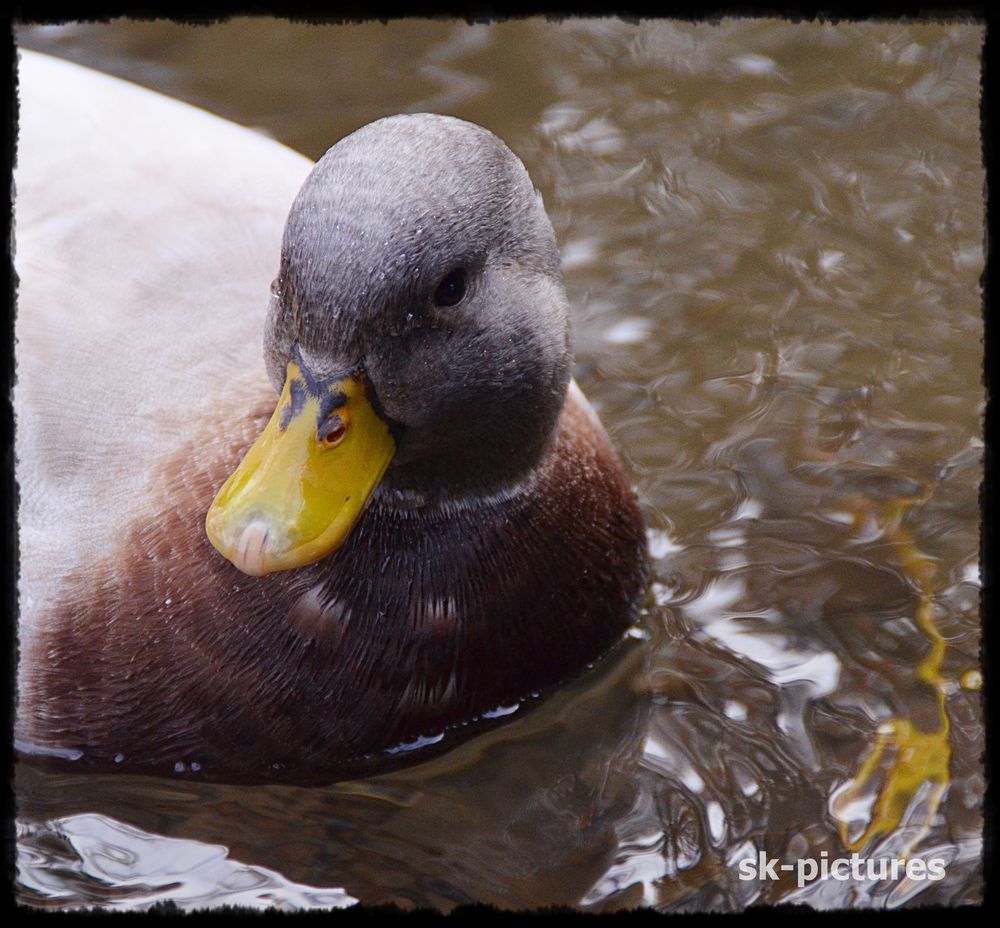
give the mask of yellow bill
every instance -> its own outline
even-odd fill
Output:
[[[206,517],[206,533],[215,548],[245,574],[259,575],[308,565],[335,551],[347,538],[395,453],[395,443],[388,426],[369,402],[364,379],[354,374],[319,383],[295,362],[290,362],[280,400],[266,428],[216,495]]]

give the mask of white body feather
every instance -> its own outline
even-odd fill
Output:
[[[143,489],[156,462],[189,435],[218,392],[244,379],[268,388],[261,352],[261,338],[270,282],[277,271],[284,217],[312,162],[277,143],[190,106],[108,76],[42,55],[21,51],[19,63],[19,131],[15,177],[15,266],[19,281],[16,316],[16,476],[19,488],[21,646],[27,645],[41,605],[63,575],[108,551],[129,515],[143,505]]]

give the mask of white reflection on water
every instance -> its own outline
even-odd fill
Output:
[[[338,888],[322,888],[291,882],[274,870],[233,861],[224,846],[156,835],[96,813],[63,817],[40,826],[18,824],[18,880],[22,887],[37,895],[36,904],[65,902],[60,909],[100,904],[107,908],[143,909],[168,900],[185,910],[237,905],[258,909],[343,908],[359,901]],[[52,845],[59,847],[57,867],[52,867]]]
[[[656,529],[647,529],[647,545],[650,556],[655,560],[660,560],[671,554],[679,552],[684,548],[667,531]]]
[[[640,317],[629,316],[614,324],[604,331],[603,337],[606,342],[617,345],[639,344],[645,341],[654,326],[654,321]]]
[[[808,698],[813,699],[833,692],[838,684],[841,664],[831,651],[804,650],[793,647],[784,635],[767,632],[769,622],[778,622],[781,617],[776,610],[768,608],[750,613],[726,611],[733,605],[747,601],[747,587],[743,577],[732,572],[732,566],[746,566],[736,558],[728,571],[710,582],[699,596],[681,607],[682,611],[695,622],[702,632],[737,655],[751,660],[765,669],[770,680],[777,685],[806,683]],[[740,533],[732,530],[723,536],[721,530],[713,540],[720,546],[738,546],[743,539]]]

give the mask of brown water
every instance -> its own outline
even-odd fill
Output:
[[[666,910],[733,909],[757,902],[800,901],[823,907],[978,902],[982,892],[983,726],[979,691],[979,484],[982,474],[981,293],[984,215],[978,105],[982,27],[968,24],[793,24],[775,20],[625,24],[614,20],[485,24],[417,21],[324,27],[242,19],[209,27],[123,22],[20,29],[19,43],[119,74],[261,130],[313,157],[356,126],[392,112],[435,110],[489,126],[521,156],[543,194],[561,243],[576,326],[577,375],[626,460],[647,515],[654,574],[639,629],[608,659],[545,704],[437,759],[399,773],[322,789],[212,786],[141,778],[55,775],[17,767],[19,899],[29,905],[142,907],[167,897],[186,907],[234,902],[290,908],[364,902],[447,908],[467,901],[526,908],[560,903],[599,912],[644,904]],[[855,848],[867,859],[906,855],[946,861],[941,881],[855,879],[740,881],[738,864],[763,852],[784,862],[847,856]]]

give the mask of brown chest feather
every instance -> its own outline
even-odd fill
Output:
[[[180,450],[157,477],[161,494],[123,531],[120,550],[59,583],[33,652],[19,709],[19,732],[28,744],[82,754],[76,764],[168,774],[176,770],[213,779],[245,781],[330,779],[349,774],[358,761],[549,687],[606,651],[627,628],[644,573],[642,526],[635,501],[605,434],[571,401],[564,412],[558,437],[528,492],[481,507],[429,513],[371,505],[341,550],[309,568],[257,578],[245,577],[211,548],[201,525],[212,495],[248,445],[255,423],[228,445],[206,442]]]

